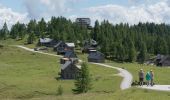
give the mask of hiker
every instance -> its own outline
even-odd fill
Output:
[[[146,76],[147,86],[151,85],[150,84],[151,79],[150,72],[147,72]]]
[[[142,86],[143,86],[144,76],[144,74],[143,69],[140,69],[139,74],[139,85]]]
[[[154,72],[152,70],[150,71],[151,83],[150,83],[152,87],[154,84],[153,82],[154,78]]]

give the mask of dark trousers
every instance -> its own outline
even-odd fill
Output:
[[[150,83],[152,87],[153,85],[153,79],[151,79],[151,83]]]
[[[143,86],[143,82],[144,78],[139,78],[139,85],[142,86]]]

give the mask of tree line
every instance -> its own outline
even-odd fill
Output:
[[[18,40],[23,40],[21,39],[27,38],[27,42],[29,43],[33,43],[36,39],[45,37],[49,37],[54,39],[57,40],[62,40],[68,42],[73,42],[77,44],[78,45],[82,46],[82,41],[88,39],[92,39],[96,40],[99,44],[100,48],[99,50],[106,55],[106,57],[113,60],[124,61],[132,62],[135,61],[143,62],[152,55],[163,54],[170,54],[170,25],[164,24],[165,23],[160,24],[150,23],[140,23],[136,25],[130,25],[127,23],[122,23],[113,25],[109,21],[105,20],[100,23],[99,21],[95,21],[95,24],[93,28],[89,30],[88,28],[80,26],[77,23],[63,17],[51,17],[51,21],[46,22],[43,17],[40,21],[34,20],[30,20],[28,24],[26,24],[18,22],[12,26],[10,30],[8,28],[6,23],[5,22],[0,32],[0,39],[3,40],[10,38]]]
[[[98,41],[101,47],[101,51],[107,56],[111,56],[112,59],[116,59],[120,61],[127,61],[132,62],[137,60],[138,61],[143,62],[151,55],[163,54],[165,55],[170,54],[170,25],[167,25],[163,23],[162,24],[148,23],[139,23],[138,25],[134,25],[130,26],[129,24],[124,24],[122,23],[114,25],[105,20],[104,21],[100,23],[97,21],[96,20],[95,24],[92,34],[93,32],[93,38]]]

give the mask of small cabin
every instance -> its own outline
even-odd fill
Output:
[[[77,58],[77,56],[74,51],[67,51],[64,56],[64,58]]]
[[[56,41],[50,38],[40,38],[39,40],[39,44],[38,42],[39,46],[42,46],[51,47],[57,43]]]
[[[46,38],[40,38],[39,41],[40,46],[49,46],[53,40],[54,39]]]
[[[74,60],[75,63],[78,63],[78,60],[77,56],[74,51],[68,51],[64,54],[63,58],[60,59],[60,64],[64,64],[66,62],[64,61],[71,60],[69,61]]]
[[[91,46],[93,47],[97,47],[98,44],[95,40],[91,39],[90,42]]]
[[[97,46],[98,43],[94,40],[92,39],[88,40],[86,40],[83,42],[83,46],[82,51],[84,53],[89,53],[90,50],[96,50]]]
[[[78,60],[77,56],[74,51],[67,51],[63,57],[63,58],[60,59],[61,69],[61,78],[64,79],[75,79],[77,75],[79,70],[81,69],[81,66],[77,65],[78,64]]]
[[[81,68],[80,64],[79,66],[78,64],[77,66],[78,60],[77,58],[63,58],[60,60],[61,68],[61,76],[59,76],[63,79],[75,79],[78,73]]]
[[[157,55],[156,64],[158,66],[170,66],[170,56],[166,55],[168,56],[161,55]]]
[[[95,50],[97,49],[94,47],[92,47],[87,45],[83,47],[85,48],[82,49],[82,53],[90,53],[90,51]]]
[[[81,66],[77,65],[76,64],[74,61],[73,59],[73,61],[67,60],[65,62],[61,67],[61,78],[64,79],[75,79],[78,74],[78,73],[81,68]]]
[[[69,50],[74,51],[75,45],[74,43],[66,43],[66,45],[68,49]]]
[[[61,41],[60,41],[54,46],[53,50],[57,52],[57,54],[64,54],[65,53],[65,49],[66,45],[65,42]]]
[[[106,62],[105,61],[105,58],[104,54],[100,52],[95,50],[91,50],[88,56],[88,62],[102,63]]]
[[[54,51],[57,51],[57,54],[64,54],[68,51],[74,51],[75,45],[74,43],[66,43],[62,41],[59,41],[54,47]]]

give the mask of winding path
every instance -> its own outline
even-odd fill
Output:
[[[18,45],[13,45],[19,48],[21,48],[28,51],[39,53],[51,56],[61,57],[63,56],[59,55],[47,53],[40,51],[36,51],[33,49],[28,48],[24,46]]]
[[[121,68],[115,67],[109,65],[98,63],[91,63],[93,64],[102,66],[115,69],[119,71],[120,72],[119,75],[123,77],[123,81],[121,83],[120,87],[122,90],[127,89],[131,87],[131,85],[133,78],[131,73],[126,70]]]
[[[131,85],[133,78],[131,73],[126,70],[121,68],[115,67],[109,65],[98,63],[91,63],[93,64],[102,66],[115,69],[119,71],[120,72],[119,75],[123,77],[123,81],[121,83],[120,87],[122,90],[127,89],[131,87]],[[15,45],[16,47],[21,48],[28,51],[33,52],[39,53],[52,56],[61,57],[62,57],[62,56],[54,54],[46,53],[39,51],[34,51],[34,49],[31,49],[24,46],[19,45]],[[81,62],[82,62],[82,60],[78,60]]]

